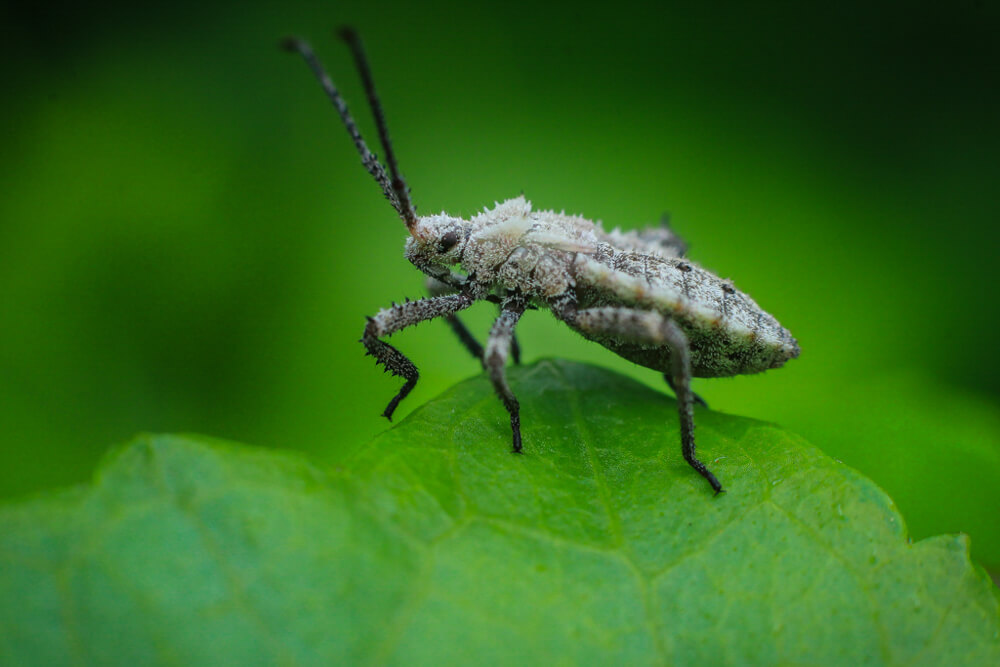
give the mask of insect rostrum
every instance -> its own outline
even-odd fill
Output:
[[[351,48],[368,97],[385,154],[385,166],[370,152],[336,87],[305,42],[292,38],[285,40],[284,47],[303,56],[340,115],[365,165],[411,234],[406,240],[405,257],[427,276],[431,296],[390,306],[367,320],[361,341],[369,354],[406,383],[382,413],[388,419],[419,379],[417,368],[404,354],[382,340],[403,328],[444,316],[468,350],[480,359],[510,417],[514,452],[522,451],[518,402],[506,380],[505,368],[509,355],[519,356],[513,331],[526,308],[546,308],[581,335],[640,365],[662,372],[678,399],[683,457],[719,493],[723,487],[695,454],[693,406],[700,399],[690,390],[691,378],[755,373],[780,366],[800,353],[796,340],[769,314],[731,284],[684,258],[685,244],[664,224],[636,232],[608,231],[585,218],[548,211],[535,211],[523,196],[499,203],[468,220],[444,214],[417,217],[404,179],[399,172],[371,73],[357,33],[345,28],[339,33]],[[501,311],[483,348],[455,315],[481,299],[497,302]]]

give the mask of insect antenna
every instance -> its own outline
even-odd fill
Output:
[[[385,153],[391,176],[387,175],[385,169],[368,147],[336,86],[308,44],[299,38],[291,37],[284,39],[281,44],[285,50],[299,54],[309,67],[339,114],[361,157],[362,164],[380,186],[384,194],[412,234],[415,228],[417,217],[405,181],[399,172],[388,134],[383,112],[375,90],[369,66],[358,35],[353,29],[345,28],[339,31],[340,35],[350,46],[365,87]]]
[[[403,209],[401,213],[409,229],[416,223],[415,209],[409,195],[409,189],[403,177],[399,171],[381,104],[377,95],[369,63],[359,35],[356,30],[350,27],[343,27],[338,30],[338,35],[347,43],[350,48],[363,83],[374,118],[381,143],[385,152],[385,160],[392,178],[392,186]]]

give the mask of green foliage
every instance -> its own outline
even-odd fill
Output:
[[[997,664],[1000,659],[998,600],[987,577],[969,562],[966,537],[944,536],[910,544],[893,504],[875,485],[793,435],[766,423],[700,410],[697,416],[700,451],[730,491],[717,498],[680,457],[673,405],[663,395],[607,370],[560,362],[542,362],[510,373],[523,407],[526,455],[509,453],[507,417],[482,376],[458,385],[373,441],[343,466],[326,472],[296,455],[178,436],[142,437],[107,459],[92,486],[10,505],[0,515],[0,662],[10,664],[118,663],[217,664],[469,663],[487,658],[495,662],[639,664],[658,663]]]
[[[748,378],[738,387],[753,405],[744,405],[739,414],[755,415],[770,414],[774,419],[818,444],[827,455],[842,460],[877,482],[896,502],[913,537],[924,537],[946,532],[964,532],[971,536],[973,559],[1000,575],[1000,412],[995,402],[929,376],[925,371],[907,369],[859,374],[849,381],[843,377],[799,378],[768,399],[781,404],[768,406],[753,390],[753,381],[764,378]],[[713,401],[716,397],[707,382],[700,385]]]

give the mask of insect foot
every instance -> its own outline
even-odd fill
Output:
[[[664,223],[639,231],[605,230],[600,223],[554,211],[536,211],[523,196],[497,203],[467,220],[443,213],[418,217],[397,162],[369,65],[356,31],[346,28],[339,33],[351,49],[371,109],[385,157],[384,166],[369,149],[336,86],[305,41],[293,38],[283,41],[284,48],[302,56],[339,115],[364,165],[408,231],[403,256],[428,277],[429,297],[394,305],[369,318],[360,342],[386,371],[406,381],[382,414],[388,419],[417,383],[420,374],[410,359],[383,340],[402,329],[434,318],[444,318],[463,345],[483,365],[510,418],[513,452],[522,452],[519,404],[506,379],[507,358],[520,359],[514,330],[525,310],[546,308],[580,335],[639,365],[662,373],[677,397],[683,458],[720,494],[723,485],[696,455],[693,404],[705,402],[691,390],[691,378],[758,373],[779,367],[799,355],[799,344],[778,321],[732,284],[685,258],[687,244]],[[477,301],[494,301],[501,309],[484,348],[456,316]]]
[[[415,365],[404,355],[392,346],[378,339],[382,336],[389,336],[404,328],[423,321],[449,315],[468,307],[474,302],[471,296],[461,293],[425,298],[400,304],[393,304],[390,308],[381,310],[375,317],[369,317],[361,340],[366,349],[366,353],[376,358],[376,364],[382,364],[388,372],[407,381],[381,414],[391,421],[392,415],[401,400],[407,396],[416,384],[419,374]]]

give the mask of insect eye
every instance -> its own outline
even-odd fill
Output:
[[[449,231],[442,236],[438,244],[438,251],[441,253],[445,253],[452,249],[458,242],[458,234],[454,231]]]

